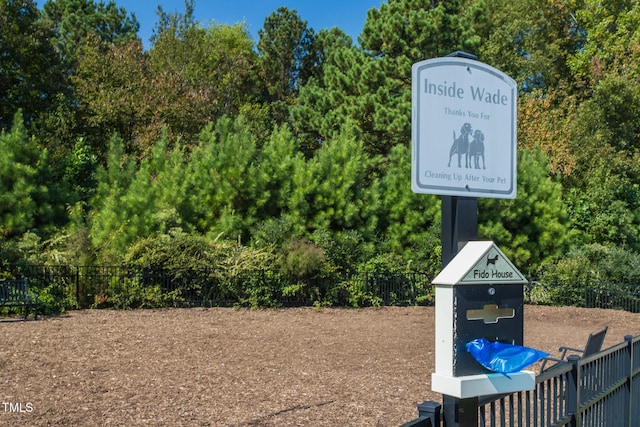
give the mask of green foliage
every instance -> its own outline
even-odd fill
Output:
[[[582,20],[576,18],[576,11],[581,9],[582,0],[573,1],[503,0],[486,0],[484,19],[477,21],[477,31],[482,40],[478,53],[479,59],[505,72],[517,81],[522,91],[528,92],[541,91],[546,94],[551,90],[559,89],[565,98],[579,89],[582,82],[572,75],[568,62],[571,56],[584,49],[587,36],[582,25]]]
[[[302,167],[304,160],[302,154],[298,152],[297,142],[287,127],[283,126],[273,130],[268,138],[261,144],[257,141],[260,146],[252,173],[255,183],[252,189],[253,210],[249,211],[258,220],[264,220],[268,221],[274,218],[279,218],[286,212],[287,202],[293,189],[292,176],[297,169]],[[249,124],[243,121],[243,125],[247,126]],[[254,224],[246,224],[253,228]]]
[[[40,227],[44,230],[51,222],[51,206],[49,202],[49,189],[44,185],[45,177],[47,152],[39,149],[34,138],[30,138],[22,122],[21,115],[18,111],[14,116],[13,128],[10,132],[0,131],[0,150],[3,154],[0,158],[0,236],[4,238],[11,238],[22,234],[33,227]]]
[[[576,112],[576,119],[570,126],[570,147],[575,154],[576,164],[574,173],[565,179],[568,197],[569,213],[576,229],[583,231],[588,242],[619,245],[624,245],[636,251],[640,250],[640,236],[638,229],[640,218],[640,169],[638,165],[640,138],[637,123],[640,104],[640,86],[635,81],[617,76],[608,76],[599,81],[592,99],[581,103]]]
[[[359,265],[359,270],[370,272],[388,272],[392,273],[401,272],[408,272],[412,271],[412,260],[405,260],[401,255],[390,252],[383,252],[377,254]]]
[[[280,253],[274,266],[281,276],[284,283],[289,283],[282,290],[282,295],[288,295],[311,302],[315,305],[328,306],[332,304],[331,296],[327,284],[334,271],[333,267],[327,258],[323,248],[304,240],[290,240],[285,247],[280,249]]]
[[[388,156],[393,147],[400,144],[407,146],[411,133],[410,113],[411,107],[411,65],[420,60],[445,55],[458,50],[474,51],[480,40],[475,34],[474,24],[482,15],[482,2],[445,1],[428,3],[412,0],[394,0],[369,10],[362,33],[359,38],[361,49],[351,45],[351,41],[339,30],[320,33],[318,45],[323,48],[322,70],[301,89],[299,103],[292,108],[291,114],[296,130],[303,140],[303,144],[313,149],[347,127],[352,126],[357,129],[356,134],[363,142],[365,152],[372,157],[377,155]]]
[[[290,287],[287,289],[278,275],[264,272],[256,273],[235,278],[234,288],[236,292],[237,301],[234,305],[238,307],[263,308],[275,308],[280,306],[280,301],[279,296],[284,295],[298,295],[296,287]]]
[[[52,28],[47,43],[60,63],[59,75],[54,78],[61,87],[55,96],[41,97],[55,102],[46,114],[41,114],[35,126],[40,143],[49,149],[53,164],[57,166],[56,174],[62,177],[74,150],[74,146],[79,139],[83,140],[101,160],[107,150],[109,136],[116,130],[126,137],[128,128],[121,123],[129,119],[129,124],[137,125],[131,117],[137,115],[132,109],[140,109],[140,104],[131,102],[132,98],[141,98],[138,88],[144,80],[127,55],[114,58],[113,50],[127,52],[131,46],[141,45],[137,36],[138,24],[133,15],[128,15],[124,8],[118,7],[114,1],[107,2],[88,0],[47,0],[42,8],[41,23]],[[131,107],[129,111],[123,113],[123,105]],[[119,90],[118,86],[126,86],[126,90]]]
[[[142,308],[156,308],[169,306],[176,302],[173,294],[164,294],[158,285],[145,286],[136,278],[131,279],[125,277],[112,279],[107,288],[96,296],[92,307],[97,308],[129,309]]]
[[[589,186],[584,190],[574,188],[570,189],[567,198],[568,210],[574,227],[582,232],[584,241],[609,245],[616,245],[625,246],[637,251],[640,246],[640,236],[638,226],[640,219],[640,212],[637,203],[638,186],[625,177],[613,174],[608,165],[601,165],[598,169],[593,169],[587,182]]]
[[[375,253],[375,249],[372,242],[367,241],[359,231],[355,230],[347,230],[335,233],[325,229],[320,229],[315,232],[312,238],[314,242],[322,248],[327,259],[331,266],[340,272],[347,272],[352,270]]]
[[[452,0],[427,2],[416,0],[390,0],[378,9],[373,8],[368,11],[366,22],[359,40],[363,48],[377,58],[387,57],[398,58],[405,55],[412,63],[423,59],[444,56],[457,50],[461,50],[473,53],[480,41],[474,30],[474,22],[482,17],[484,2]],[[395,72],[402,72],[401,68]]]
[[[342,282],[341,282],[330,291],[329,301],[347,301],[349,306],[356,308],[369,307],[380,307],[383,303],[382,299],[378,296],[373,295],[365,290],[363,285],[364,281],[358,280],[348,279]]]
[[[381,177],[379,190],[380,205],[378,229],[383,231],[384,239],[381,252],[398,255],[404,260],[403,265],[407,266],[411,265],[414,270],[423,271],[439,271],[441,264],[440,234],[441,222],[440,204],[435,195],[414,194],[408,182],[411,172],[411,155],[409,149],[403,145],[396,145],[391,151],[385,174]]]
[[[293,229],[293,223],[288,219],[281,217],[269,218],[256,225],[256,227],[252,234],[251,244],[255,247],[262,249],[272,248],[273,249],[278,250],[286,245],[292,239],[302,238],[302,236],[294,234]]]
[[[479,199],[479,234],[481,238],[494,241],[504,251],[506,256],[525,274],[533,274],[540,265],[562,255],[571,245],[572,237],[562,197],[561,185],[548,176],[548,163],[538,148],[532,152],[525,148],[519,152],[517,197],[513,200],[495,199]]]
[[[595,88],[592,98],[583,102],[577,107],[576,118],[570,125],[570,147],[577,157],[579,178],[583,178],[593,164],[593,156],[606,156],[618,162],[625,160],[625,155],[632,156],[640,146],[638,142],[640,135],[637,124],[638,112],[640,105],[640,84],[623,76],[614,75],[602,79]]]
[[[374,194],[360,184],[366,179],[367,160],[361,143],[351,135],[344,133],[323,144],[309,161],[296,163],[292,176],[292,190],[287,205],[287,218],[292,222],[295,231],[312,234],[317,230],[328,230],[333,233],[351,229],[358,229],[364,236],[369,236],[375,224],[375,217],[371,215],[375,211],[376,205]]]
[[[2,271],[5,271],[9,265],[17,262],[21,260],[22,255],[19,250],[17,241],[15,239],[11,240],[7,240],[3,238],[0,238],[0,266],[2,269],[0,272],[0,278],[6,278],[2,276]]]
[[[246,228],[242,221],[251,222],[254,218],[251,214],[256,207],[256,198],[260,199],[266,195],[255,191],[258,184],[256,174],[260,170],[254,165],[257,155],[257,147],[255,139],[248,131],[248,127],[243,125],[240,120],[233,122],[227,118],[220,120],[216,128],[209,126],[202,131],[199,144],[191,154],[185,176],[185,194],[189,208],[187,221],[193,224],[199,232],[215,236],[222,233],[231,238],[245,235]]]
[[[638,4],[609,1],[444,1],[390,0],[369,11],[357,45],[338,27],[315,34],[295,11],[283,7],[267,17],[256,46],[245,25],[202,25],[194,20],[194,1],[185,2],[186,13],[167,14],[160,8],[151,48],[146,52],[136,34],[138,24],[121,7],[87,0],[48,1],[41,16],[34,2],[0,1],[0,68],[4,73],[0,88],[0,250],[3,263],[26,260],[51,265],[70,263],[134,263],[140,268],[170,268],[189,291],[216,289],[207,301],[232,300],[243,306],[275,306],[282,294],[321,306],[347,302],[358,306],[379,304],[358,281],[338,276],[359,269],[397,272],[440,270],[440,204],[436,196],[412,194],[410,187],[411,64],[464,49],[515,78],[520,86],[518,193],[516,200],[480,199],[479,237],[494,240],[520,269],[530,274],[555,269],[560,274],[577,274],[572,262],[600,277],[636,280],[632,258],[640,249],[640,95],[638,49]],[[95,302],[99,306],[130,307],[185,303],[180,291],[158,293],[159,282],[144,280],[123,279],[100,285]],[[44,300],[53,312],[72,306],[65,289],[41,288]],[[612,263],[595,262],[593,243],[624,252],[605,255]],[[194,282],[186,269],[210,271],[201,282]],[[616,263],[627,267],[627,274],[615,270]],[[22,108],[24,120],[14,115]],[[263,274],[266,265],[275,273]]]
[[[92,151],[91,147],[85,142],[83,138],[79,138],[74,145],[73,151],[69,154],[68,161],[65,172],[65,179],[71,186],[73,191],[81,201],[88,202],[94,193],[97,182],[95,175],[98,161],[97,157]]]
[[[184,180],[184,156],[179,146],[170,152],[166,150],[166,138],[161,139],[156,145],[152,156],[142,161],[136,171],[136,164],[128,157],[123,155],[122,140],[113,137],[107,167],[98,170],[98,188],[92,201],[94,211],[90,218],[91,238],[94,246],[100,250],[104,260],[118,261],[127,248],[142,236],[153,236],[181,226],[182,222],[178,209],[187,193],[183,190]]]
[[[583,33],[588,36],[588,42],[569,59],[568,63],[572,70],[581,80],[591,84],[597,83],[601,78],[613,72],[628,78],[638,77],[638,37],[640,33],[640,5],[634,2],[622,2],[615,0],[598,1],[594,0],[584,0],[582,6],[575,11],[575,18],[583,27]]]
[[[582,281],[587,280],[595,282],[601,282],[625,284],[629,283],[634,284],[640,280],[640,255],[636,252],[632,252],[622,247],[608,246],[595,243],[578,246],[572,249],[561,259],[556,262],[546,265],[542,272],[542,277],[552,277],[559,280],[572,281]]]
[[[78,309],[79,305],[74,296],[69,293],[68,289],[56,283],[43,286],[30,286],[30,290],[38,294],[38,310],[39,314],[48,315],[58,315],[70,310]]]
[[[76,96],[79,103],[78,112],[78,131],[90,146],[93,152],[102,160],[106,157],[110,139],[115,132],[123,141],[127,152],[139,155],[147,149],[150,143],[146,135],[147,127],[151,125],[153,113],[158,111],[158,106],[151,106],[150,81],[149,61],[138,40],[118,45],[105,45],[95,34],[90,34],[78,47],[75,71],[71,78],[76,90]]]
[[[207,249],[213,245],[201,236],[191,236],[177,230],[173,230],[168,234],[142,239],[130,247],[124,259],[125,262],[134,266],[146,267],[161,266],[168,268],[201,269],[206,268],[217,258]]]
[[[257,46],[262,70],[270,100],[276,102],[288,102],[306,82],[313,73],[317,59],[313,48],[314,40],[314,31],[307,27],[307,22],[302,20],[295,11],[283,6],[265,18],[263,28],[258,30],[259,40]]]
[[[2,81],[0,85],[0,130],[8,130],[16,113],[21,110],[25,121],[29,126],[42,115],[55,109],[59,100],[57,95],[67,93],[67,79],[58,54],[50,42],[53,35],[52,23],[39,19],[40,15],[35,1],[0,0],[0,70],[2,70]]]
[[[328,48],[323,59],[322,75],[311,79],[307,84],[301,87],[297,104],[291,107],[291,116],[294,128],[302,143],[308,157],[326,141],[331,139],[349,124],[359,132],[358,136],[373,137],[369,131],[373,126],[374,100],[372,96],[366,94],[368,82],[377,77],[363,52],[355,48],[342,32],[333,31],[329,33],[324,32],[320,34],[320,41]],[[376,151],[367,142],[364,149],[371,153]],[[376,81],[379,85],[384,82]]]
[[[43,7],[44,19],[53,23],[56,33],[53,43],[68,63],[73,64],[79,47],[83,39],[90,34],[96,34],[103,43],[110,44],[119,44],[136,39],[139,25],[134,15],[128,16],[124,7],[118,7],[115,2],[111,0],[106,4],[101,1],[97,3],[92,0],[47,0]]]
[[[199,235],[188,234],[175,230],[167,234],[141,240],[131,247],[124,258],[125,264],[152,270],[159,269],[169,276],[172,281],[183,284],[183,289],[202,294],[202,300],[214,304],[227,303],[231,301],[237,301],[242,305],[259,307],[275,305],[279,294],[279,286],[277,280],[265,281],[262,273],[265,267],[274,264],[274,255],[267,251],[243,247],[234,242],[223,240],[211,240]],[[211,295],[203,295],[204,282],[194,281],[194,277],[205,280],[210,287]],[[178,291],[166,297],[176,305],[181,299]],[[260,285],[273,282],[275,288]]]
[[[167,14],[159,6],[159,21],[154,31],[153,46],[148,53],[151,66],[151,84],[148,88],[149,94],[149,108],[152,115],[163,117],[160,125],[168,127],[170,134],[180,136],[186,145],[197,144],[199,132],[210,122],[216,122],[225,115],[234,118],[239,114],[245,103],[253,101],[258,79],[256,75],[257,61],[253,43],[246,27],[240,24],[232,25],[211,24],[208,28],[198,24],[193,17],[193,1],[186,1],[184,14]]]
[[[327,271],[328,264],[323,249],[308,242],[298,240],[289,242],[285,251],[280,260],[280,268],[283,273],[290,277],[307,278],[312,278],[317,275],[321,275]]]

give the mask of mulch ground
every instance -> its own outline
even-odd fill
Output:
[[[356,310],[299,308],[275,310],[183,309],[120,311],[100,310],[73,311],[64,316],[43,318],[36,321],[0,320],[0,398],[0,426],[397,426],[417,417],[416,405],[426,400],[441,401],[441,397],[431,391],[430,376],[434,369],[434,307],[393,307]],[[610,310],[525,306],[525,345],[557,354],[559,345],[583,347],[589,333],[609,325],[605,347],[621,342],[625,335],[640,335],[640,315]]]

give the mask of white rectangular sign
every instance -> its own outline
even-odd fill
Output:
[[[412,191],[419,193],[471,197],[516,198],[516,131],[517,85],[513,79],[493,67],[475,60],[457,57],[446,57],[422,61],[412,66]]]

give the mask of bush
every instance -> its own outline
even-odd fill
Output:
[[[160,286],[143,286],[140,282],[137,277],[131,278],[124,277],[120,278],[115,277],[111,280],[109,285],[105,292],[95,296],[93,307],[98,308],[130,309],[141,308],[156,308],[166,306],[166,299],[161,290]],[[169,293],[168,297],[172,296]]]
[[[561,259],[555,262],[544,265],[540,272],[540,277],[552,277],[557,280],[570,281],[580,281],[589,280],[599,282],[622,283],[637,283],[640,279],[640,255],[622,248],[605,246],[600,244],[588,244],[574,248]]]
[[[380,307],[384,301],[379,296],[373,295],[369,292],[366,291],[364,284],[365,282],[361,280],[356,280],[350,279],[342,282],[335,287],[338,289],[343,290],[347,297],[348,304],[352,307],[358,308],[363,307]]]
[[[33,292],[37,293],[39,297],[39,310],[38,308],[39,314],[48,315],[56,315],[64,313],[68,310],[77,309],[78,305],[77,301],[71,296],[69,291],[63,286],[58,283],[54,283],[42,288],[37,286],[33,288]]]
[[[165,280],[173,284],[174,296],[170,301],[175,304],[179,303],[178,283],[181,291],[188,291],[192,297],[197,294],[200,300],[211,305],[232,302],[245,306],[273,306],[277,304],[278,292],[265,284],[261,278],[260,273],[274,263],[274,257],[268,250],[245,247],[236,242],[221,240],[210,240],[203,236],[187,234],[177,230],[168,234],[141,240],[128,251],[125,260],[129,265],[153,271],[160,271]]]

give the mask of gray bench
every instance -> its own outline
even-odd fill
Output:
[[[25,306],[25,319],[27,319],[29,314],[29,310],[32,306],[34,309],[34,317],[37,321],[38,311],[38,294],[32,293],[29,292],[28,281],[27,279],[20,279],[16,280],[6,280],[0,281],[0,306]]]

